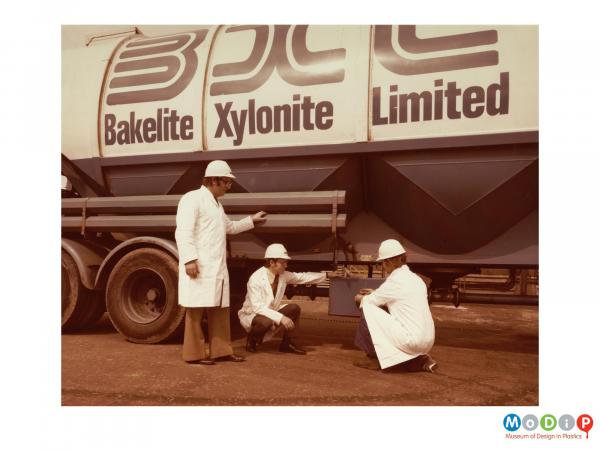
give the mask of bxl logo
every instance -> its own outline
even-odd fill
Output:
[[[513,432],[519,429],[521,425],[521,420],[519,416],[515,414],[507,414],[504,419],[503,423],[506,430],[512,432]]]

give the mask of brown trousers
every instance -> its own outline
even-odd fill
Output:
[[[229,308],[213,307],[205,308],[186,308],[184,337],[183,346],[183,354],[182,356],[184,361],[193,361],[207,358],[205,346],[205,339],[201,324],[204,313],[207,313],[209,340],[209,348],[208,357],[215,358],[231,355],[233,352],[231,345]]]

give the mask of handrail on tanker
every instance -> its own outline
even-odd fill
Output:
[[[236,193],[228,194],[220,200],[229,217],[233,220],[241,219],[244,214],[264,210],[269,213],[265,222],[257,226],[255,232],[260,233],[288,233],[299,232],[308,233],[329,230],[336,236],[337,230],[346,226],[346,213],[340,213],[341,206],[345,205],[345,191],[314,191],[306,192]],[[76,198],[62,199],[62,230],[66,232],[75,232],[85,230],[92,232],[169,232],[175,231],[175,215],[181,195],[155,195],[149,196]]]

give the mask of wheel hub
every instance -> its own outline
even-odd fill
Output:
[[[123,286],[123,306],[124,312],[128,318],[134,322],[142,324],[148,324],[158,319],[164,311],[166,300],[166,291],[165,284],[160,275],[156,272],[150,269],[140,269],[130,274]]]

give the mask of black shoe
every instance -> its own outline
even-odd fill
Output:
[[[300,347],[295,345],[291,342],[282,342],[279,348],[280,353],[281,352],[290,353],[301,355],[305,355],[306,351]]]
[[[246,360],[244,357],[233,354],[232,354],[230,355],[229,355],[217,358],[218,361],[240,362],[244,362]]]
[[[254,339],[249,336],[247,339],[246,347],[245,348],[247,352],[251,352],[253,353],[257,351],[258,343]]]
[[[208,358],[206,359],[202,359],[190,361],[185,361],[189,364],[196,364],[211,365],[215,365],[215,361],[212,359]]]
[[[434,373],[437,368],[437,362],[428,355],[424,355],[425,357],[420,370],[428,372],[433,373]]]

